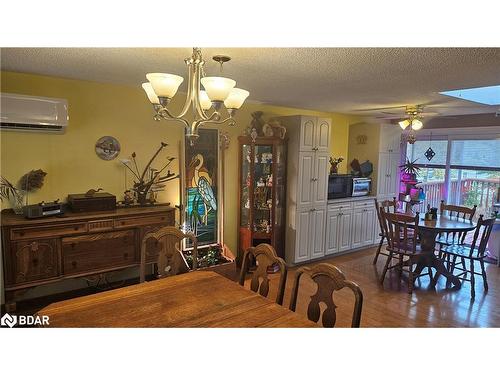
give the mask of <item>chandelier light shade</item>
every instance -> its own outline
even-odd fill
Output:
[[[410,121],[407,119],[406,119],[402,121],[398,121],[400,122],[398,123],[400,127],[404,130],[410,125]]]
[[[201,107],[203,110],[207,110],[211,108],[212,104],[212,103],[209,98],[207,93],[203,90],[200,90],[200,103]]]
[[[419,121],[421,120],[414,118],[411,123],[411,128],[414,130],[418,130],[422,129],[423,125],[422,121]]]
[[[233,80],[221,77],[205,77],[201,79],[201,83],[205,89],[209,98],[213,102],[223,102],[229,95],[229,94],[236,84],[237,83]]]
[[[249,92],[245,90],[237,88],[233,88],[224,102],[225,107],[229,109],[239,109],[243,104],[245,100],[249,95]]]
[[[151,83],[149,82],[145,82],[147,83],[143,83],[142,86],[148,98],[152,104],[160,104],[159,98],[158,97],[153,89]]]
[[[159,73],[150,73],[145,76],[149,81],[154,91],[158,97],[171,99],[176,93],[179,87],[183,81],[183,77],[171,74]]]
[[[162,119],[169,120],[175,120],[183,123],[186,130],[186,136],[192,145],[198,137],[198,128],[209,123],[220,125],[226,123],[230,125],[235,125],[234,116],[236,110],[240,108],[245,100],[249,95],[248,91],[235,88],[236,83],[234,80],[222,77],[204,77],[203,67],[205,63],[200,48],[193,48],[192,56],[184,60],[188,68],[188,83],[186,100],[180,114],[174,115],[168,107],[170,101],[177,92],[184,79],[183,77],[171,74],[161,73],[149,73],[145,76],[149,82],[143,83],[142,86],[155,111],[154,119],[158,121]],[[212,58],[221,64],[221,72],[223,63],[231,59],[227,56],[217,55]],[[223,103],[226,108],[227,116],[223,116],[222,111]],[[205,90],[200,90],[202,85]],[[193,112],[188,114],[189,109]]]

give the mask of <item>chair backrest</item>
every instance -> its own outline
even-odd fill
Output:
[[[140,278],[141,283],[145,281],[145,268],[147,261],[147,245],[148,241],[154,239],[159,246],[158,255],[156,262],[158,266],[158,272],[160,277],[175,275],[188,272],[189,268],[182,253],[182,242],[185,238],[189,238],[193,244],[193,270],[197,269],[197,239],[192,233],[184,233],[176,227],[163,227],[157,231],[146,234],[142,240],[141,251]]]
[[[474,215],[476,211],[477,205],[474,205],[473,208],[469,208],[464,206],[449,205],[444,203],[444,200],[441,200],[440,208],[440,212],[443,216],[445,213],[443,212],[448,212],[448,216],[453,217],[465,219],[472,220]]]
[[[388,243],[390,250],[400,253],[408,254],[409,253],[415,253],[416,251],[418,232],[419,215],[418,211],[414,217],[406,214],[392,213],[387,213],[381,207],[380,212],[383,219],[383,224],[387,234],[388,239]]]
[[[250,267],[251,259],[255,259],[256,264],[256,268],[253,272],[251,280],[250,289],[255,292],[257,292],[262,296],[267,297],[269,293],[269,284],[268,269],[277,264],[279,268],[280,275],[276,300],[276,303],[282,305],[284,296],[287,273],[286,265],[283,259],[277,256],[275,249],[271,246],[267,244],[260,244],[257,246],[246,249],[243,256],[242,266],[240,274],[239,284],[243,286],[248,269]]]
[[[496,219],[494,218],[483,220],[483,215],[480,215],[474,234],[469,256],[472,257],[474,250],[477,249],[477,253],[481,258],[483,256]]]
[[[382,234],[385,235],[383,221],[380,213],[380,209],[383,208],[385,212],[390,212],[390,208],[392,207],[393,209],[392,213],[396,213],[398,205],[395,197],[394,196],[392,200],[385,200],[379,203],[377,199],[375,199],[375,205],[380,228]]]
[[[440,208],[440,212],[442,215],[446,215],[452,218],[457,218],[467,220],[472,220],[476,211],[477,205],[474,205],[472,209],[464,206],[448,205],[444,203],[444,200],[441,200]],[[465,240],[467,233],[458,231],[458,232],[449,231],[442,236],[446,238],[446,241],[453,243],[463,244]]]
[[[301,267],[296,271],[289,309],[295,312],[296,308],[300,279],[304,273],[308,274],[317,285],[317,290],[315,294],[311,296],[307,311],[308,319],[315,322],[321,319],[323,327],[334,327],[336,322],[336,306],[333,299],[333,293],[346,287],[352,290],[355,297],[355,301],[352,320],[351,327],[356,328],[360,326],[363,299],[363,295],[361,290],[357,284],[351,281],[347,280],[341,270],[332,264],[325,263],[321,263],[310,267]],[[327,306],[321,317],[320,302],[324,302]]]

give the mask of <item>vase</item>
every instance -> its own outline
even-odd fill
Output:
[[[24,201],[25,197],[23,193],[21,192],[18,193],[18,194],[14,196],[12,204],[12,208],[15,214],[20,215],[24,214],[23,213]]]
[[[149,204],[149,200],[147,198],[147,191],[138,191],[137,194],[137,201],[141,206],[145,206]]]
[[[330,168],[330,174],[337,174],[338,172],[338,165],[334,165],[332,164]]]

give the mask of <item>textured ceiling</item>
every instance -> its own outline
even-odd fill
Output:
[[[451,48],[203,48],[207,75],[219,74],[219,65],[210,58],[216,54],[228,54],[233,60],[224,65],[223,75],[237,80],[237,86],[249,90],[251,94],[249,100],[265,103],[299,108],[377,116],[386,116],[403,113],[404,109],[365,111],[372,108],[434,103],[425,109],[435,115],[455,115],[496,112],[498,108],[445,97],[438,94],[438,91],[500,84],[500,48]],[[191,54],[191,48],[2,48],[1,53],[1,70],[25,72],[70,78],[138,86],[145,81],[146,72],[168,72],[188,77],[183,60]],[[185,91],[185,82],[180,90]]]

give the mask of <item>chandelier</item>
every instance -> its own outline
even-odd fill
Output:
[[[415,106],[406,106],[406,113],[408,116],[408,118],[398,122],[399,126],[404,130],[410,126],[412,130],[420,130],[423,126],[422,118],[421,114],[423,111],[423,107],[419,105]]]
[[[161,119],[179,121],[185,125],[186,135],[192,146],[198,137],[199,139],[198,128],[209,123],[220,125],[221,124],[235,125],[234,116],[250,93],[245,90],[235,88],[236,82],[231,79],[220,77],[206,77],[203,70],[204,62],[200,48],[193,48],[192,56],[184,60],[188,68],[188,89],[185,103],[180,113],[176,115],[171,112],[168,107],[171,100],[175,95],[184,78],[176,75],[164,73],[149,73],[145,76],[149,81],[142,84],[144,90],[155,111],[154,119],[160,121]],[[217,55],[212,58],[219,63],[222,71],[222,64],[230,60],[228,56]],[[226,109],[227,115],[223,116],[222,112],[223,104]],[[191,107],[191,115],[187,116]],[[204,91],[199,87],[203,85]]]

